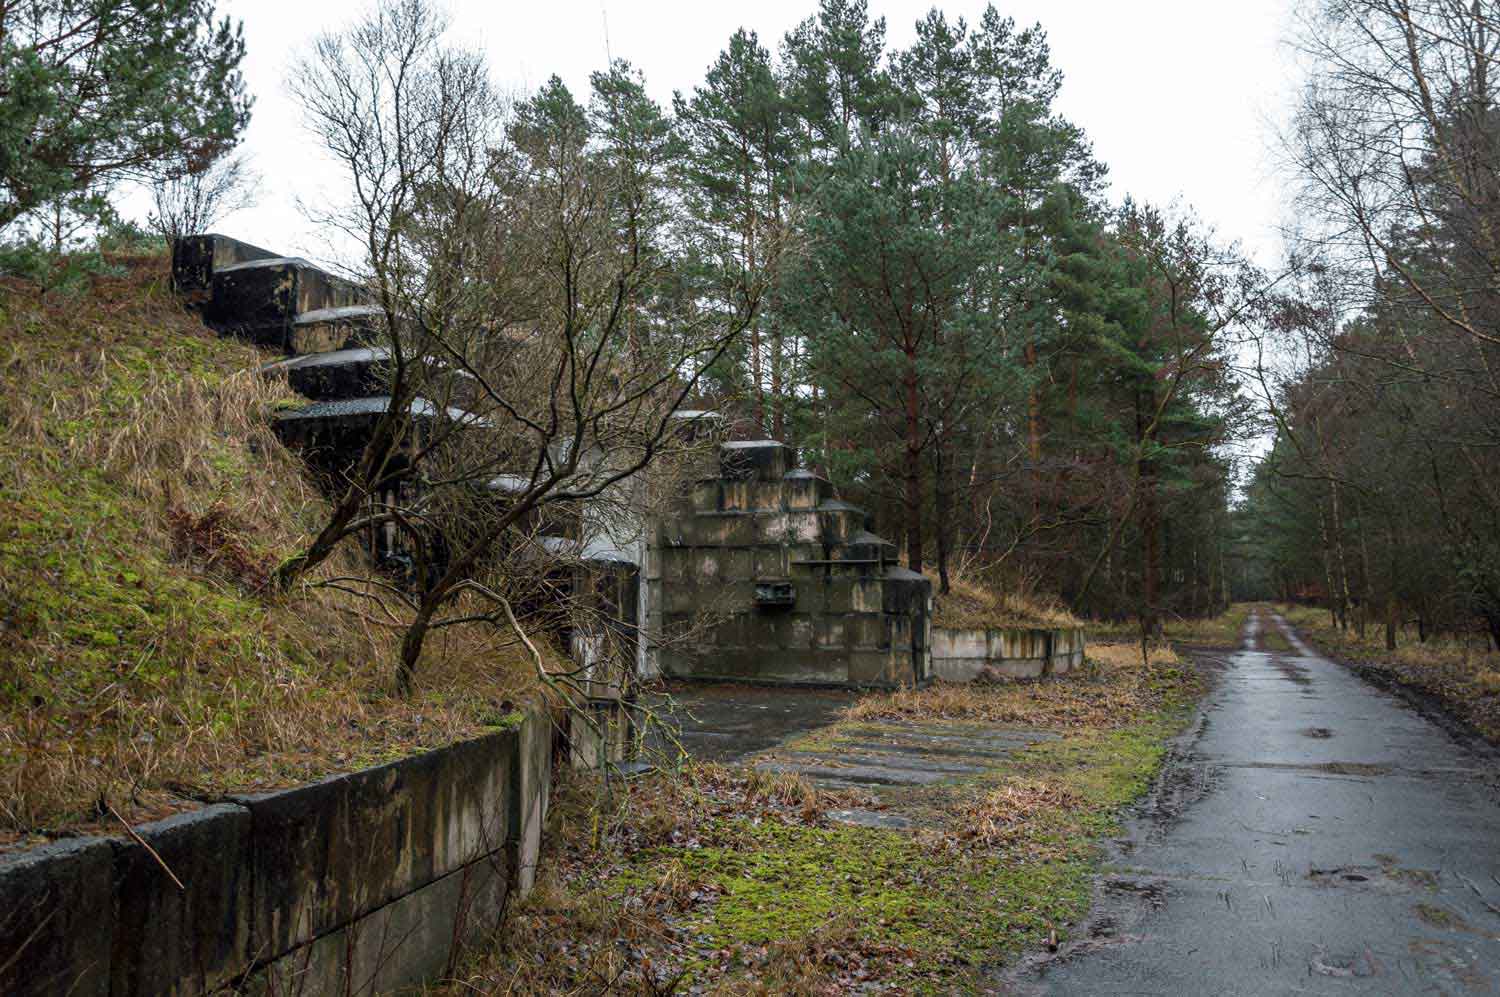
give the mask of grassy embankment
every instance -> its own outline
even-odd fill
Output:
[[[69,294],[14,280],[0,280],[0,783],[0,846],[38,840],[53,831],[96,823],[105,830],[184,808],[226,790],[287,784],[453,741],[496,723],[530,675],[516,651],[459,628],[433,644],[409,701],[391,695],[391,667],[400,631],[371,611],[368,601],[324,587],[273,598],[263,590],[268,571],[298,548],[325,508],[296,460],[266,428],[273,409],[292,400],[286,387],[255,373],[266,358],[247,345],[219,338],[181,308],[171,290],[165,257],[118,259],[114,275],[93,277]],[[352,556],[319,574],[363,572]]]
[[[539,890],[513,913],[498,947],[470,965],[446,993],[843,993],[875,980],[909,993],[988,990],[983,971],[1029,947],[1058,943],[1086,912],[1101,838],[1116,832],[1119,809],[1145,791],[1201,688],[1196,672],[1164,648],[1144,670],[1135,649],[1105,648],[1073,677],[1034,683],[937,687],[865,697],[838,723],[808,736],[819,750],[835,749],[845,736],[867,736],[871,724],[1006,725],[1052,731],[1061,736],[1017,753],[979,778],[874,800],[861,793],[820,791],[798,777],[700,764],[635,780],[604,799],[597,781],[575,775],[563,788],[553,812]],[[848,826],[829,821],[828,810],[854,806],[892,807],[921,817],[916,831]]]
[[[1078,626],[1080,622],[1073,614],[1054,600],[1009,589],[999,589],[981,584],[974,580],[960,576],[951,578],[950,593],[940,593],[937,578],[931,577],[934,595],[933,622],[934,627],[958,629],[999,629],[1015,627],[1041,628]]]
[[[1500,655],[1489,650],[1483,638],[1471,642],[1445,635],[1421,644],[1403,633],[1396,651],[1386,650],[1384,627],[1371,625],[1362,639],[1353,628],[1343,632],[1333,625],[1326,610],[1307,606],[1281,605],[1275,608],[1306,638],[1312,641],[1325,653],[1380,672],[1391,679],[1435,698],[1449,710],[1491,739],[1500,743]]]

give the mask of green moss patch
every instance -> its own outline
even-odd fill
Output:
[[[1062,736],[1015,752],[975,777],[874,795],[816,790],[798,777],[704,765],[649,777],[606,799],[598,782],[578,777],[561,794],[543,868],[554,872],[515,918],[502,945],[472,964],[453,992],[507,983],[518,965],[527,965],[515,987],[529,992],[566,991],[613,972],[623,989],[672,981],[717,993],[839,993],[876,982],[919,993],[989,992],[992,971],[1028,948],[1061,942],[1087,912],[1103,838],[1118,832],[1121,809],[1146,791],[1162,762],[1167,740],[1182,729],[1199,688],[1191,668],[1163,668],[1150,675],[1120,671],[992,694],[1104,700],[1121,710],[1110,724],[1059,721],[1052,729]],[[914,711],[891,726],[854,717],[790,742],[778,750],[824,751],[923,724]],[[913,820],[912,830],[845,825],[828,819],[830,809],[875,807]],[[612,961],[622,945],[639,956],[634,964]],[[928,726],[950,733],[952,721],[933,719]]]

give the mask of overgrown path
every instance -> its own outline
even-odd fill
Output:
[[[1102,887],[1089,938],[1042,968],[1034,984],[1040,992],[1070,994],[1342,994],[1493,993],[1500,986],[1500,766],[1490,749],[1458,743],[1442,729],[1341,666],[1317,656],[1274,614],[1256,613],[1196,726],[1169,763],[1155,807],[1132,826]]]

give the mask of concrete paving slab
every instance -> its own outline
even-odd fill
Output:
[[[873,790],[941,785],[980,776],[1016,751],[1057,736],[1049,732],[987,724],[947,722],[919,723],[884,721],[851,725],[829,738],[803,738],[836,723],[843,710],[859,698],[850,691],[755,687],[740,685],[669,685],[650,702],[691,757],[720,762],[752,764],[765,772],[796,772],[823,788]],[[653,747],[658,757],[670,758],[673,752],[669,737],[658,736]]]

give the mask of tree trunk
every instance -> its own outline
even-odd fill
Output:
[[[903,377],[906,404],[905,425],[904,509],[909,568],[921,574],[924,566],[922,527],[921,432],[919,415],[920,411],[915,352],[907,351],[907,368]]]
[[[1031,463],[1032,513],[1035,521],[1040,521],[1041,516],[1040,503],[1042,488],[1040,413],[1041,407],[1040,394],[1033,375],[1033,382],[1028,391],[1027,415],[1028,452]],[[1033,374],[1037,359],[1036,345],[1034,341],[1028,341],[1025,347],[1025,364],[1029,373]]]
[[[951,590],[949,571],[950,564],[951,498],[948,482],[948,468],[945,460],[944,443],[940,438],[934,445],[935,479],[935,506],[937,553],[940,587],[940,592],[947,595]]]
[[[1148,462],[1143,467],[1140,485],[1142,489],[1142,608],[1141,615],[1143,632],[1149,640],[1160,636],[1161,626],[1158,609],[1159,591],[1159,529],[1155,474],[1154,466]]]
[[[424,599],[403,638],[400,660],[397,671],[397,692],[403,698],[409,697],[412,690],[416,667],[429,631],[431,622],[443,596],[437,594],[436,588]]]

